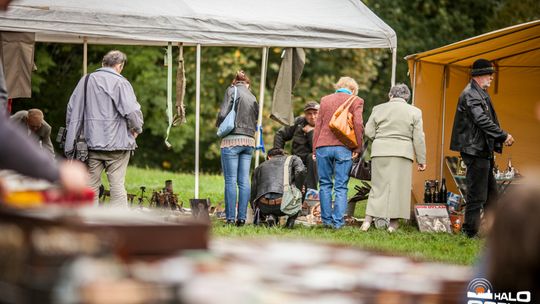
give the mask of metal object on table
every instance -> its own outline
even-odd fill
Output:
[[[165,187],[160,191],[153,191],[150,201],[150,205],[151,207],[171,209],[172,210],[182,210],[182,204],[179,200],[177,195],[173,193],[172,180],[165,180]]]

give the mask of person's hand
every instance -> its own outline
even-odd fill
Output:
[[[137,138],[139,134],[133,130],[131,130],[131,133],[135,139]]]
[[[314,152],[312,155],[312,159],[315,160],[316,160],[316,155]]]
[[[359,153],[357,152],[352,152],[352,158],[355,159],[359,157]]]
[[[89,179],[87,170],[85,165],[80,162],[76,161],[71,161],[69,162],[62,162],[60,165],[60,182],[63,188],[70,192],[81,192],[87,185]]]
[[[420,171],[425,171],[427,167],[427,165],[425,164],[418,164],[417,168],[419,172]]]
[[[307,125],[302,128],[302,129],[304,133],[308,133],[313,130],[314,130],[314,127],[308,124]]]
[[[515,141],[512,135],[510,134],[508,134],[506,140],[504,141],[504,145],[509,146],[511,146]]]

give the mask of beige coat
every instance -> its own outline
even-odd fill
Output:
[[[384,156],[390,156],[403,157],[413,161],[416,160],[420,164],[426,164],[426,155],[425,138],[423,130],[422,114],[421,110],[407,103],[404,99],[398,98],[394,98],[389,101],[374,107],[371,115],[365,127],[365,135],[373,140],[371,153],[371,157]]]
[[[426,151],[424,134],[422,124],[422,114],[419,109],[406,103],[405,99],[393,98],[388,102],[374,107],[371,115],[365,127],[365,135],[373,139],[372,150],[372,187],[369,195],[366,214],[375,217],[396,219],[398,218],[409,219],[410,215],[411,179],[412,164],[415,158],[418,163],[425,164]]]

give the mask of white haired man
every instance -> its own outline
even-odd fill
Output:
[[[67,134],[66,135],[65,152],[68,156],[72,154],[77,133],[81,125],[89,150],[87,163],[90,175],[90,185],[96,194],[95,206],[97,202],[97,195],[101,182],[101,175],[104,169],[110,183],[111,206],[127,206],[127,193],[125,189],[125,176],[131,153],[136,149],[136,137],[142,132],[143,120],[142,114],[133,89],[128,80],[121,75],[127,58],[125,54],[118,50],[114,50],[107,53],[102,60],[102,67],[82,78],[73,92],[68,105],[66,117]]]

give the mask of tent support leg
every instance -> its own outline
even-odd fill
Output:
[[[265,86],[267,70],[268,52],[268,47],[263,47],[262,52],[261,75],[260,89],[259,96],[259,110],[257,126],[262,126],[263,111],[264,105]],[[263,131],[260,128],[256,134],[256,138],[257,148],[261,143],[261,137],[259,133]],[[259,160],[260,150],[256,150],[255,155],[255,167],[259,166]]]
[[[395,84],[396,74],[397,54],[397,48],[392,48],[392,69],[391,84],[392,88]]]
[[[415,60],[413,67],[413,75],[412,92],[412,105],[416,104],[415,103],[415,99],[416,85],[416,80],[417,74],[416,76],[417,70],[417,63]]]
[[[443,71],[444,75],[443,80],[443,88],[442,92],[443,96],[442,115],[441,137],[441,142],[440,163],[440,172],[439,179],[442,179],[443,175],[444,156],[445,136],[445,125],[446,103],[446,96],[447,80],[447,76],[449,72],[449,66],[445,65]]]
[[[87,73],[87,67],[88,49],[88,44],[87,37],[84,37],[83,40],[83,75],[86,75]]]
[[[196,49],[196,111],[195,115],[196,119],[195,124],[195,181],[194,198],[197,199],[199,198],[199,149],[200,127],[200,86],[201,72],[200,68],[201,62],[201,44],[197,44]]]

